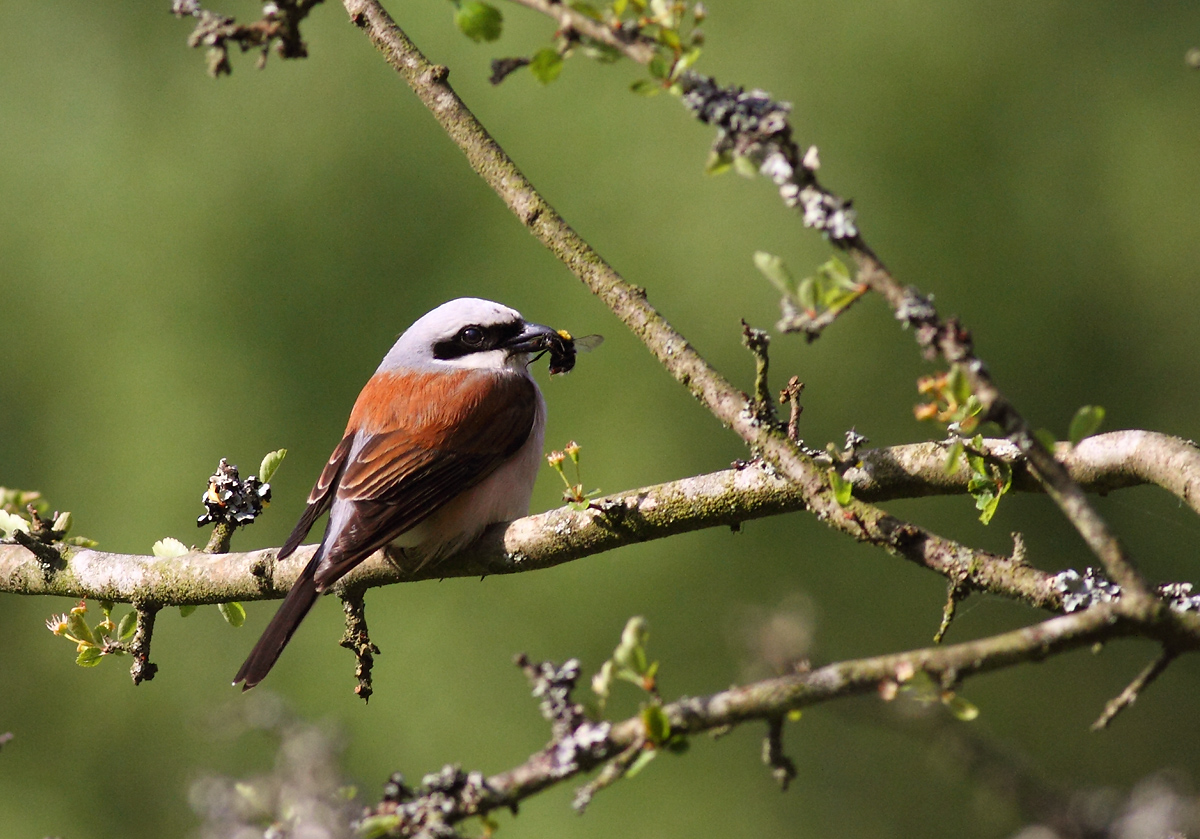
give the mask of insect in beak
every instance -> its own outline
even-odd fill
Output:
[[[547,348],[550,353],[550,360],[549,371],[551,375],[564,374],[572,370],[575,364],[576,355],[580,352],[588,352],[597,347],[604,341],[603,336],[595,334],[575,338],[566,330],[558,330],[553,337],[549,337],[547,341]]]

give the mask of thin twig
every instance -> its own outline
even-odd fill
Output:
[[[933,638],[934,644],[941,644],[955,616],[958,602],[965,597],[966,592],[960,582],[951,580],[948,586],[947,599],[944,606],[942,620]]]
[[[135,685],[153,679],[159,668],[149,660],[152,637],[157,614],[161,607],[157,604],[134,602],[133,605],[136,611],[136,629],[129,645],[129,650],[133,659],[131,670],[131,677]]]
[[[766,423],[775,423],[774,407],[768,379],[769,367],[769,351],[770,335],[763,330],[753,328],[742,319],[742,336],[743,344],[755,356],[755,378],[754,401],[760,420]]]
[[[623,778],[640,755],[644,746],[643,742],[634,742],[606,763],[593,780],[578,789],[572,801],[572,808],[578,813],[583,813],[590,804],[597,792],[604,790]]]
[[[787,425],[787,437],[796,444],[802,443],[799,433],[799,420],[804,408],[799,402],[805,386],[798,377],[792,376],[786,386],[781,390],[779,398],[780,404],[789,403],[790,407],[789,417]]]
[[[1091,731],[1100,731],[1106,728],[1119,713],[1132,705],[1143,690],[1161,675],[1178,654],[1173,648],[1164,647],[1157,657],[1146,666],[1117,697],[1109,701],[1101,715],[1091,726]]]
[[[772,771],[772,775],[783,791],[786,791],[791,782],[796,776],[797,772],[794,762],[783,753],[783,731],[785,719],[784,715],[776,715],[767,718],[768,731],[763,744],[763,761]]]
[[[372,672],[375,655],[380,653],[379,649],[370,639],[365,613],[365,589],[355,588],[341,593],[345,621],[345,631],[339,645],[354,653],[356,660],[355,675],[358,683],[354,692],[367,703],[373,693]]]

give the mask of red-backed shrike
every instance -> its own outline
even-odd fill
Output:
[[[553,366],[567,371],[575,359],[572,339],[545,326],[526,322],[518,312],[495,302],[463,297],[441,305],[420,318],[401,335],[356,400],[345,433],[308,497],[307,507],[277,556],[281,559],[293,553],[322,512],[330,512],[325,533],[318,548],[234,679],[249,690],[266,676],[317,597],[375,551],[389,545],[413,550],[422,564],[450,555],[474,541],[489,524],[526,516],[543,449],[545,402],[528,369],[534,354],[550,350]]]

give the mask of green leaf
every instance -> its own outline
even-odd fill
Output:
[[[656,55],[650,61],[647,66],[648,71],[653,78],[662,80],[667,78],[670,70],[669,62],[662,55]]]
[[[711,151],[706,161],[704,168],[704,174],[713,176],[728,172],[732,165],[732,157],[727,151],[721,152]],[[648,80],[642,80],[643,83]]]
[[[756,251],[753,256],[754,266],[782,293],[789,296],[792,292],[793,279],[782,258],[764,251]]]
[[[593,676],[591,684],[593,692],[603,700],[609,696],[614,678],[614,662],[610,659],[605,661],[598,672]]]
[[[682,45],[678,33],[673,29],[661,29],[656,39],[661,43],[676,52],[682,51]]]
[[[80,651],[76,660],[76,664],[83,667],[92,667],[98,665],[103,657],[103,653],[99,647],[89,646]]]
[[[943,703],[948,710],[958,719],[965,722],[971,721],[975,719],[979,716],[979,709],[974,704],[957,694],[953,693],[943,698]]]
[[[955,364],[951,369],[947,378],[947,389],[957,403],[964,406],[972,395],[969,381],[959,365]]]
[[[1070,424],[1068,438],[1072,446],[1075,446],[1084,439],[1095,434],[1103,422],[1106,413],[1104,407],[1089,405],[1079,408]]]
[[[647,97],[656,95],[664,91],[660,82],[650,79],[639,79],[630,84],[630,90],[635,93]]]
[[[972,393],[968,397],[958,412],[960,425],[980,414],[983,407],[977,396]],[[968,424],[972,428],[977,427],[978,422],[972,422]]]
[[[218,608],[223,618],[232,626],[236,628],[240,627],[244,624],[246,616],[245,610],[239,602],[231,601],[232,602],[218,604]]]
[[[570,3],[570,7],[576,11],[598,22],[603,22],[603,16],[600,10],[592,4],[578,0],[574,2]]]
[[[264,483],[269,482],[288,453],[286,448],[267,453],[262,460],[259,469],[258,477]]]
[[[998,508],[1001,496],[997,494],[980,494],[977,498],[977,506],[981,511],[979,519],[985,525],[989,524]]]
[[[980,520],[984,525],[989,524],[997,509],[1000,499],[1011,487],[1012,475],[1011,467],[1004,463],[989,463],[980,455],[968,451],[967,458],[971,474],[968,484],[968,491],[975,499],[977,508],[981,511]],[[982,439],[977,437],[972,445],[982,445]]]
[[[832,257],[818,268],[818,273],[836,286],[844,288],[853,288],[855,285],[851,277],[848,267],[838,257]]]
[[[628,0],[613,0],[612,9],[615,16],[619,18],[625,11],[628,4]]]
[[[670,737],[671,733],[670,724],[665,713],[660,705],[652,704],[643,708],[641,715],[647,738],[653,744],[660,745],[666,742]]]
[[[497,40],[501,34],[503,18],[501,12],[495,7],[477,0],[471,0],[463,3],[454,14],[454,20],[457,27],[468,37],[477,43],[485,41],[489,42]]]
[[[634,777],[640,772],[658,755],[658,749],[645,749],[644,747],[625,772],[625,778],[630,778]]]
[[[61,532],[64,535],[69,532],[73,524],[73,515],[70,511],[60,513],[55,519],[51,529]]]
[[[739,155],[733,157],[733,169],[739,175],[747,179],[755,179],[758,175],[758,170],[754,163],[746,156]]]
[[[630,648],[642,647],[649,641],[649,632],[648,621],[642,616],[634,616],[629,618],[623,629],[620,642],[622,646]]]
[[[534,55],[529,67],[535,78],[542,84],[548,84],[557,79],[563,68],[563,58],[554,48],[544,48]]]
[[[956,438],[947,449],[946,459],[944,465],[944,470],[947,475],[953,474],[959,467],[959,460],[962,456],[964,452],[962,441]]]
[[[134,635],[136,628],[136,611],[130,611],[122,617],[117,629],[117,636],[118,640],[123,641],[130,639]]]
[[[676,78],[683,72],[682,71],[692,66],[698,59],[702,52],[701,48],[697,46],[690,49],[686,52],[676,61],[674,71]]]
[[[185,618],[194,613],[198,606],[194,605],[183,605],[179,606],[179,610],[181,618]]]
[[[71,636],[79,641],[94,645],[96,643],[96,639],[91,629],[87,624],[85,619],[82,614],[77,614],[72,612],[67,614],[67,622],[68,632]]]
[[[63,540],[65,544],[90,549],[97,547],[99,543],[92,539],[80,536],[72,536]]]
[[[807,277],[798,284],[797,289],[796,296],[805,312],[812,313],[817,311],[817,291],[816,280],[812,277]]]
[[[9,538],[13,532],[17,531],[28,532],[29,528],[29,523],[22,517],[5,511],[0,508],[0,538]]]
[[[845,507],[851,503],[853,485],[834,469],[829,470],[830,481],[834,492],[835,499],[840,506]]]
[[[355,833],[358,839],[381,839],[392,834],[400,825],[402,818],[398,815],[390,814],[388,815],[375,815],[364,818],[359,821]]]
[[[189,549],[180,541],[171,537],[167,537],[154,543],[152,551],[154,556],[162,558],[174,558],[188,553]]]

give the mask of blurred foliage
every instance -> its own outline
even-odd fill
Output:
[[[165,535],[203,545],[198,501],[216,459],[250,463],[282,444],[290,451],[269,512],[235,537],[235,549],[280,544],[291,528],[360,388],[398,332],[437,302],[465,293],[501,299],[541,322],[609,338],[569,376],[541,379],[551,411],[547,440],[576,440],[588,449],[588,483],[612,491],[722,467],[745,453],[509,215],[335,3],[317,9],[304,29],[311,58],[253,69],[253,56],[233,56],[233,77],[211,80],[166,3],[56,1],[0,5],[0,312],[6,353],[0,407],[0,484],[41,490],[107,549],[142,553]],[[1145,427],[1197,438],[1200,325],[1191,307],[1200,263],[1196,183],[1200,183],[1200,77],[1183,59],[1200,38],[1200,9],[1111,2],[918,3],[710,2],[700,71],[792,101],[799,141],[820,145],[823,180],[854,200],[864,234],[892,269],[966,322],[1001,386],[1036,426],[1065,430],[1079,405],[1105,405],[1107,428]],[[940,618],[945,581],[832,535],[802,514],[633,547],[533,575],[394,587],[367,597],[373,638],[381,648],[370,706],[353,696],[353,658],[339,648],[341,609],[320,602],[267,684],[302,718],[334,721],[345,734],[345,765],[368,800],[396,769],[417,777],[450,761],[492,772],[521,761],[548,737],[511,655],[580,660],[594,673],[630,614],[652,622],[664,699],[726,687],[746,666],[737,616],[799,594],[813,605],[813,662],[926,645]],[[491,88],[490,59],[544,48],[554,24],[507,6],[500,42],[475,44],[454,27],[441,0],[391,9],[547,197],[719,367],[749,390],[754,362],[740,345],[740,318],[764,326],[778,318],[778,295],[752,265],[756,250],[777,254],[802,277],[830,258],[827,245],[783,209],[766,183],[702,176],[711,136],[670,98],[630,95],[641,68],[577,61],[545,89],[524,73]],[[247,700],[227,683],[275,605],[248,603],[245,629],[230,633],[216,610],[158,616],[154,681],[134,689],[122,667],[77,668],[42,623],[73,603],[4,596],[0,731],[15,735],[0,754],[0,820],[9,836],[153,837],[187,832],[189,783],[211,773],[243,776],[270,768],[275,743],[254,731],[232,738],[217,724]],[[1017,831],[1022,816],[1002,793],[978,784],[921,735],[878,725],[876,701],[849,715],[841,705],[815,709],[788,727],[785,746],[799,773],[784,797],[759,762],[761,727],[749,727],[600,795],[582,820],[570,811],[571,789],[554,790],[501,822],[504,833],[563,837],[728,835],[1002,837]],[[1155,651],[1129,642],[971,681],[978,726],[1062,784],[1128,789],[1159,769],[1200,777],[1200,662],[1185,656],[1106,733],[1086,727]],[[780,336],[771,346],[777,388],[793,373],[807,383],[800,434],[815,446],[855,426],[879,446],[938,435],[913,417],[914,380],[933,372],[879,301],[866,299],[814,344]],[[1024,532],[1031,562],[1050,569],[1087,564],[1087,553],[1045,498],[1007,496],[986,530],[967,498],[895,502],[893,512],[972,543],[1007,552],[1011,529]],[[1153,579],[1195,579],[1195,518],[1157,490],[1101,498],[1100,507]],[[962,603],[949,642],[1038,618],[1011,604],[974,598]],[[545,469],[533,506],[559,505],[560,480]],[[253,16],[258,6],[232,0],[221,12]]]

